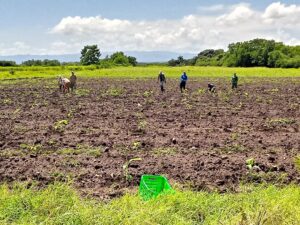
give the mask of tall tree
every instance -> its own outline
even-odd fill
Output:
[[[97,45],[86,45],[88,46],[83,46],[85,47],[81,50],[81,54],[80,61],[82,65],[88,65],[97,64],[99,63],[101,54],[99,49]]]

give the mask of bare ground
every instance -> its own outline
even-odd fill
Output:
[[[265,182],[274,183],[279,185],[294,182],[299,184],[300,176],[295,167],[295,158],[300,152],[300,136],[299,132],[300,118],[300,79],[284,78],[286,79],[250,79],[242,84],[237,91],[231,91],[227,79],[213,79],[218,91],[214,94],[205,92],[208,81],[204,79],[192,80],[188,83],[188,92],[180,94],[177,80],[168,80],[166,93],[161,94],[157,83],[153,80],[86,79],[79,82],[76,94],[59,94],[54,80],[32,80],[0,85],[0,124],[0,182],[22,181],[37,182],[43,186],[58,180],[72,180],[77,188],[84,193],[92,194],[101,198],[108,198],[121,195],[126,188],[137,187],[141,174],[165,174],[174,183],[200,190],[236,191],[241,183],[250,182],[258,183]],[[141,161],[133,161],[128,168],[127,177],[122,166],[130,159],[140,157]],[[246,166],[246,160],[251,158],[255,160],[255,169],[249,170]]]

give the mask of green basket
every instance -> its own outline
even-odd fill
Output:
[[[145,200],[148,200],[152,198],[156,197],[160,194],[164,192],[167,192],[172,190],[172,188],[169,183],[167,179],[163,176],[155,175],[142,175],[139,188],[139,193],[141,197]]]

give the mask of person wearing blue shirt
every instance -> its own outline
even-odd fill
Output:
[[[186,72],[183,72],[183,73],[180,79],[180,86],[181,94],[186,88],[186,83],[188,79],[187,74],[186,76]]]

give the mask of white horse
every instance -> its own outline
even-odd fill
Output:
[[[70,80],[61,76],[59,76],[58,79],[59,90],[64,93],[69,92],[70,86]]]

